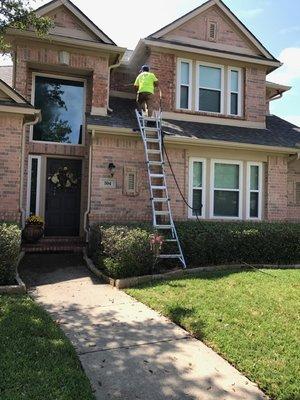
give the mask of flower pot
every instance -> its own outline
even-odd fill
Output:
[[[39,240],[43,235],[44,231],[43,226],[39,225],[26,225],[23,231],[23,237],[26,242],[31,243],[35,243],[39,241]]]

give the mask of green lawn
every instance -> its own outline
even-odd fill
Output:
[[[82,369],[74,349],[60,329],[44,311],[27,296],[0,296],[0,400],[40,400],[44,399],[51,400],[90,400],[94,399],[89,382]]]
[[[210,346],[260,386],[268,395],[277,400],[300,400],[300,270],[265,270],[266,273],[252,271],[235,273],[225,272],[213,272],[200,275],[195,278],[188,278],[161,282],[137,288],[127,290],[127,293],[167,316]]]

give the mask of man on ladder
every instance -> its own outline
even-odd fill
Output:
[[[134,85],[137,90],[137,100],[138,110],[141,114],[141,116],[143,112],[145,116],[151,117],[152,115],[151,103],[151,99],[155,91],[155,89],[158,85],[158,80],[154,73],[150,72],[150,69],[148,65],[143,65],[140,72],[135,81]]]

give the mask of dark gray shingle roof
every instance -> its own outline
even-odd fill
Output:
[[[234,126],[171,120],[164,120],[163,131],[185,137],[191,137],[201,139],[216,140],[268,146],[284,147],[300,149],[300,128],[276,116],[272,115],[267,117],[266,124],[266,129],[247,128]],[[87,123],[90,125],[97,125],[120,128],[138,129],[134,111],[135,107],[135,100],[111,97],[110,102],[110,106],[113,110],[110,116],[102,117],[87,115]]]

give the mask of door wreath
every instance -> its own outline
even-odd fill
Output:
[[[66,189],[74,187],[77,185],[79,180],[75,173],[69,170],[70,169],[66,166],[62,167],[60,167],[54,174],[49,176],[48,179],[57,189]]]

